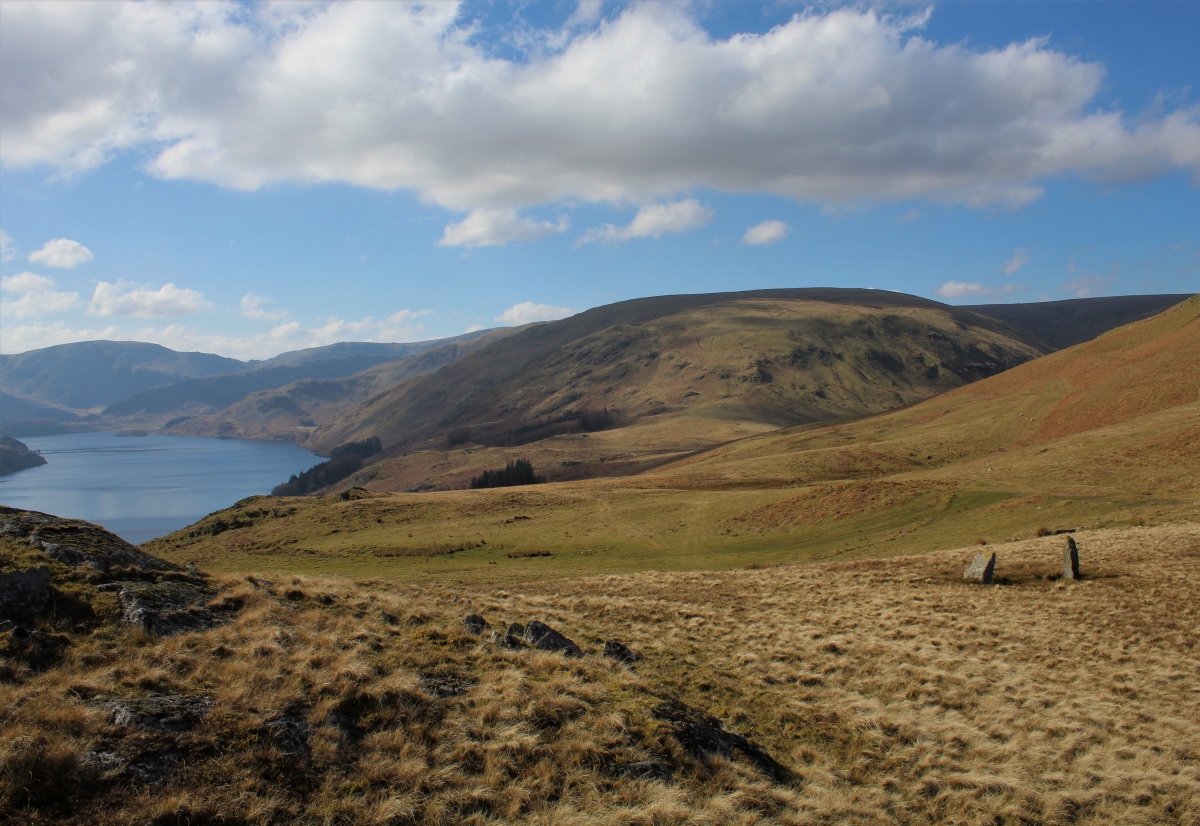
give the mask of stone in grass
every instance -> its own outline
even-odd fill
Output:
[[[464,618],[463,622],[466,632],[475,636],[481,635],[488,626],[488,622],[479,614],[470,614]]]
[[[154,694],[146,697],[114,700],[103,703],[102,707],[110,712],[112,725],[179,732],[192,728],[208,711],[212,704],[211,697],[199,694],[168,695]]]
[[[603,654],[605,656],[626,664],[633,663],[639,659],[638,655],[632,651],[620,641],[615,639],[606,641],[604,645]]]
[[[526,642],[533,646],[544,650],[560,652],[569,657],[582,657],[582,651],[576,643],[544,623],[535,620],[525,627],[524,638]]]
[[[1078,581],[1082,579],[1080,571],[1078,547],[1073,537],[1068,536],[1064,551],[1064,568],[1063,577],[1073,581]]]
[[[987,554],[979,554],[965,570],[963,575],[965,580],[982,584],[992,584],[996,560],[996,553]]]

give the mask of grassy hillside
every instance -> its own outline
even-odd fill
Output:
[[[620,431],[600,438],[616,455],[664,458],[779,426],[865,415],[911,403],[1031,359],[1047,349],[1014,329],[970,313],[909,296],[860,290],[790,290],[641,300],[590,311],[562,321],[533,327],[478,351],[433,374],[403,384],[348,411],[315,432],[309,445],[323,452],[348,441],[379,435],[391,457],[434,451],[423,459],[407,458],[398,464],[421,472],[399,471],[404,487],[461,486],[469,468],[441,452],[460,443],[499,449],[583,431]],[[610,474],[614,466],[594,467],[595,442],[560,441],[542,448],[561,455],[543,470],[553,479]],[[584,418],[598,414],[612,420],[610,426],[587,427]]]
[[[116,547],[132,568],[71,567],[0,531],[0,568],[41,563],[53,572],[54,605],[30,627],[11,624],[0,654],[0,819],[23,823],[493,824],[886,823],[1192,824],[1200,810],[1200,731],[1195,724],[1200,588],[1191,572],[1200,556],[1200,527],[1184,525],[1077,532],[1085,580],[1061,582],[1061,536],[997,545],[999,586],[971,586],[960,575],[975,547],[903,558],[709,573],[658,573],[549,581],[505,588],[262,575],[214,579],[161,566]],[[545,622],[583,649],[576,658],[503,637],[507,624]],[[192,595],[193,604],[170,629],[154,630],[171,615],[147,605],[137,620],[128,608],[152,590]],[[629,664],[602,653],[612,640],[638,659]],[[59,547],[83,528],[53,527]],[[482,634],[465,627],[466,615],[481,614]]]
[[[492,491],[333,495],[316,499],[250,500],[150,545],[158,554],[227,571],[265,569],[386,576],[423,580],[453,576],[465,581],[494,582],[612,571],[728,568],[755,562],[891,554],[1033,535],[1038,528],[1059,529],[1194,517],[1200,512],[1200,366],[1189,354],[1200,351],[1200,298],[1194,298],[1158,316],[887,415],[827,426],[812,425],[753,436],[661,466],[637,476]],[[484,452],[466,448],[442,454],[502,467],[498,459],[528,454],[530,446]],[[567,437],[602,453],[617,432]]]
[[[1155,315],[1190,298],[1192,294],[1113,296],[1013,304],[972,305],[968,308],[973,312],[1003,321],[1021,329],[1060,349],[1089,341],[1108,331]]]

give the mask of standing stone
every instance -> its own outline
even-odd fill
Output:
[[[971,564],[964,570],[964,579],[982,584],[992,584],[996,560],[996,553],[977,555]]]
[[[1077,545],[1073,538],[1068,535],[1064,552],[1064,578],[1074,581],[1078,581],[1082,579],[1080,571],[1078,549]]]

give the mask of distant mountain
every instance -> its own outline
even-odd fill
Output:
[[[103,412],[108,417],[183,415],[198,415],[221,410],[256,392],[275,389],[301,380],[332,379],[350,376],[380,364],[414,355],[448,344],[468,342],[489,332],[481,331],[450,338],[410,343],[381,344],[369,343],[344,343],[283,354],[239,372],[205,378],[189,379],[137,393],[108,406]]]
[[[1172,295],[1143,295],[1089,298],[1034,303],[975,305],[963,308],[973,312],[1001,320],[1027,331],[1059,349],[1089,341],[1106,332],[1157,314],[1190,298],[1191,294]]]
[[[182,417],[167,429],[171,434],[266,439],[289,439],[304,443],[315,427],[328,422],[339,413],[409,379],[434,372],[473,351],[514,333],[522,328],[500,328],[457,338],[412,355],[387,361],[346,377],[332,378],[306,378],[280,387],[252,392],[224,409],[211,414]]]
[[[52,346],[15,355],[0,355],[0,390],[36,402],[79,410],[92,410],[110,405],[138,392],[184,379],[209,376],[245,368],[244,362],[211,354],[192,352],[177,352],[156,344],[118,341],[93,341]]]

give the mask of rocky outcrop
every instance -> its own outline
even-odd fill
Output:
[[[78,519],[68,519],[33,511],[24,511],[0,505],[0,536],[24,540],[32,547],[44,553],[52,559],[73,568],[86,568],[102,573],[107,573],[116,569],[134,569],[140,571],[178,571],[177,567],[163,560],[141,551],[137,547],[96,525]]]
[[[485,619],[480,614],[470,614],[463,619],[464,629],[467,633],[478,636],[484,633],[485,629],[489,627]]]
[[[36,566],[25,570],[0,573],[0,617],[15,619],[29,618],[42,613],[50,599],[50,569],[45,566]]]
[[[219,620],[216,614],[205,606],[213,597],[212,589],[187,582],[166,580],[158,582],[117,583],[115,589],[123,610],[122,621],[130,625],[139,626],[156,636],[166,636],[215,626]]]

